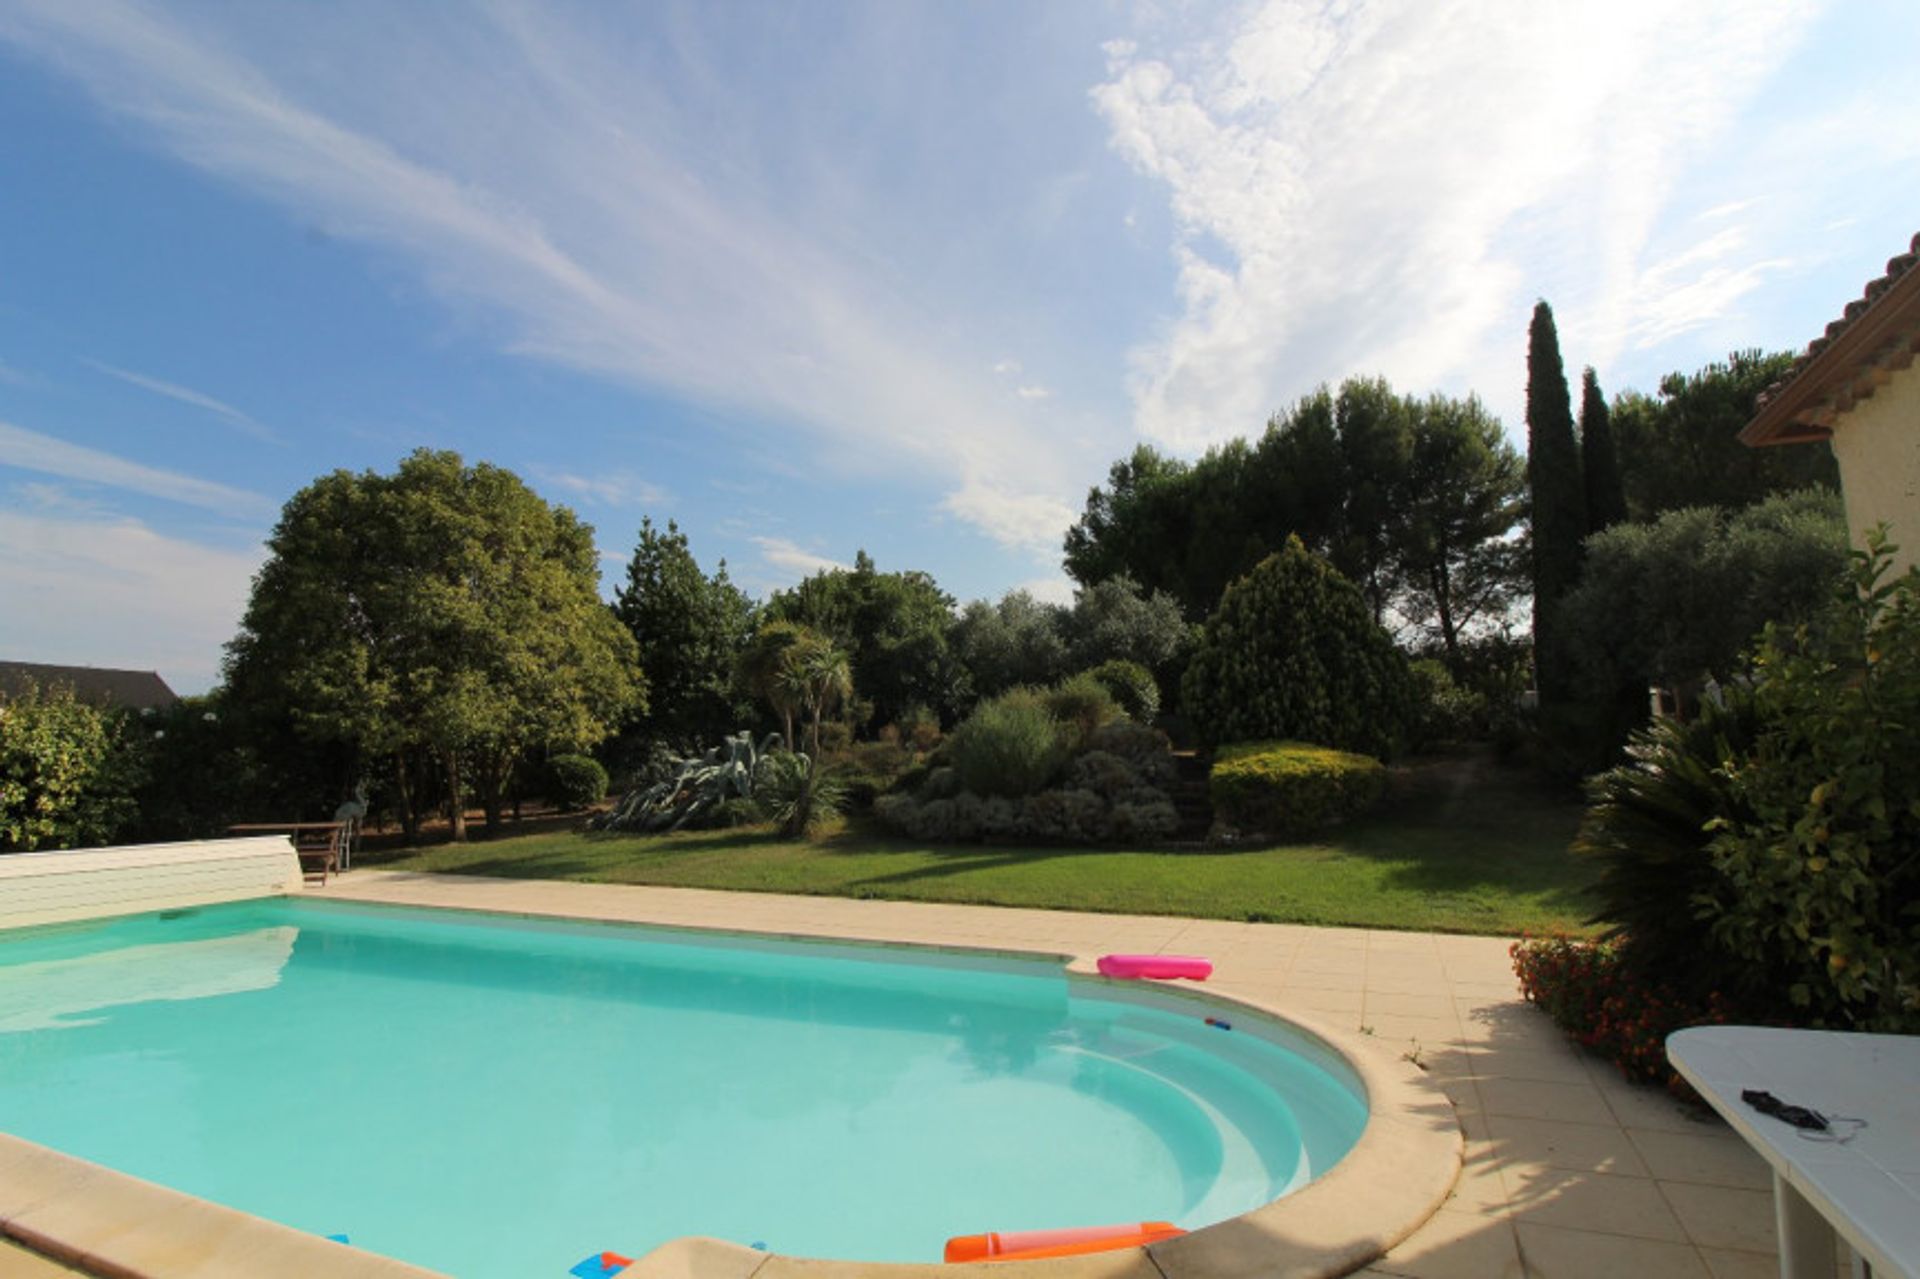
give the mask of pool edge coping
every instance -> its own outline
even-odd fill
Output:
[[[1346,1062],[1364,1087],[1369,1115],[1359,1140],[1334,1167],[1299,1190],[1238,1216],[1147,1247],[1037,1261],[988,1263],[1011,1279],[1241,1279],[1278,1274],[1294,1279],[1332,1279],[1369,1265],[1427,1221],[1445,1203],[1461,1171],[1464,1140],[1451,1100],[1410,1062],[1392,1059],[1358,1036],[1258,998],[1183,985],[1168,994],[1249,1010],[1318,1041]],[[293,1279],[439,1279],[436,1271],[350,1247],[0,1133],[0,1235],[103,1279],[215,1279],[273,1273]],[[882,947],[1058,963],[1073,980],[1123,988],[1139,985],[1100,976],[1090,954],[1012,946],[973,945],[653,921],[578,909],[427,903],[379,894],[377,881],[315,898],[513,918],[580,921],[704,935],[765,938],[854,947]],[[933,1263],[839,1261],[763,1252],[725,1241],[689,1235],[668,1241],[639,1258],[624,1274],[632,1279],[934,1279],[965,1267]]]

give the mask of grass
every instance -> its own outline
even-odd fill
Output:
[[[927,844],[884,833],[861,822],[811,842],[787,840],[761,829],[646,836],[561,832],[365,855],[362,864],[400,870],[1232,919],[1500,934],[1583,929],[1585,875],[1566,850],[1578,821],[1579,807],[1570,797],[1545,791],[1528,776],[1481,761],[1452,762],[1404,771],[1385,809],[1316,841],[1224,852]]]

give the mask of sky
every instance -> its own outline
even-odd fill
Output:
[[[678,522],[698,558],[760,596],[868,550],[881,569],[923,568],[961,601],[1021,589],[1065,601],[1060,538],[1110,464],[1142,441],[1183,457],[1246,434],[1319,384],[1378,373],[1407,393],[1478,394],[1521,440],[1526,325],[1537,297],[1553,303],[1568,367],[1592,365],[1612,393],[1743,350],[1803,348],[1920,228],[1920,113],[1910,109],[1920,7],[1909,2],[1368,0],[1160,3],[471,3],[9,0],[0,7],[0,659],[157,669],[181,692],[212,686],[281,504],[332,469],[387,471],[418,446],[506,466],[595,526],[607,592],[621,576],[643,516]]]

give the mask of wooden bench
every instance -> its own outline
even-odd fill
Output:
[[[330,874],[339,873],[348,823],[336,822],[251,823],[237,824],[228,827],[229,834],[264,834],[285,833],[292,839],[305,880],[324,886]]]

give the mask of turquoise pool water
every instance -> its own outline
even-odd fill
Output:
[[[600,1248],[636,1255],[678,1235],[703,1234],[789,1253],[867,1260],[936,1260],[952,1234],[1153,1219],[1194,1227],[1254,1208],[1324,1171],[1355,1143],[1367,1117],[1357,1084],[1335,1056],[1242,1018],[1227,1032],[1204,1024],[1211,1007],[1147,991],[1115,997],[1048,964],[567,924],[288,899],[0,935],[0,1129],[315,1233],[347,1233],[356,1244],[470,1279],[562,1279],[575,1261]]]

